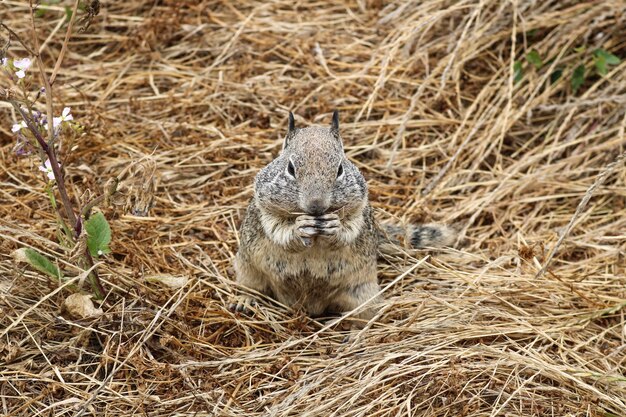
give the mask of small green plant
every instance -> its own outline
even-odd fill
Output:
[[[111,232],[110,227],[104,216],[100,211],[90,217],[85,223],[85,228],[87,232],[87,245],[89,252],[92,257],[97,258],[106,254],[110,253],[109,244],[111,240]]]
[[[514,62],[513,71],[514,69],[514,74],[513,78],[515,83],[517,83],[521,81],[523,77],[523,71],[522,62],[518,60]]]
[[[607,66],[612,66],[619,65],[621,61],[618,57],[607,51],[603,49],[597,49],[593,51],[594,64],[598,75],[605,76],[608,72]]]
[[[585,68],[584,64],[580,64],[574,69],[571,80],[571,85],[572,91],[575,95],[576,94],[578,90],[582,85],[584,83],[585,77]]]
[[[32,248],[22,248],[15,252],[14,255],[18,260],[28,263],[35,269],[55,279],[62,280],[63,276],[61,270],[47,258]]]
[[[533,65],[537,70],[541,69],[544,64],[542,59],[537,51],[533,49],[526,56],[526,60]]]
[[[594,49],[590,57],[593,63],[594,72],[591,68],[587,68],[585,62],[589,57],[586,53],[587,49],[585,46],[575,47],[573,51],[577,56],[577,63],[571,71],[570,85],[573,95],[577,94],[587,78],[595,74],[601,77],[607,76],[610,66],[619,65],[621,61],[619,57],[601,48]],[[527,69],[533,66],[536,72],[544,68],[550,66],[554,63],[554,58],[545,62],[537,50],[533,49],[524,56],[528,64]],[[521,60],[515,60],[513,70],[513,79],[516,84],[523,80],[524,74],[524,66]],[[555,83],[562,77],[564,72],[569,73],[570,68],[561,66],[557,66],[549,75],[551,85]]]
[[[93,260],[110,253],[111,229],[102,212],[92,210],[95,205],[109,200],[117,189],[117,180],[112,180],[105,190],[104,195],[85,202],[78,203],[69,196],[61,159],[68,156],[59,154],[60,144],[64,142],[63,149],[72,149],[71,145],[84,134],[84,127],[74,119],[70,107],[65,107],[56,118],[53,112],[55,108],[53,87],[67,44],[66,40],[51,77],[47,76],[41,57],[35,51],[39,50],[38,40],[33,36],[34,48],[29,46],[7,26],[0,22],[0,27],[8,33],[8,40],[0,51],[0,73],[2,82],[0,86],[0,99],[10,103],[19,119],[10,129],[16,136],[15,152],[21,156],[39,159],[43,183],[43,189],[49,200],[51,210],[55,213],[58,227],[58,239],[65,252],[66,264],[75,265],[80,269],[90,269],[89,280],[95,297],[101,299],[106,295]],[[58,260],[52,260],[31,248],[21,248],[15,254],[15,258],[54,279],[64,281],[67,275],[58,265]],[[5,54],[12,40],[17,40],[30,56],[21,58],[10,58]],[[68,25],[66,39],[71,35],[75,12],[78,8],[78,0],[74,6]],[[32,69],[34,65],[39,66],[39,75],[44,87],[36,88],[36,81]],[[33,30],[35,34],[34,18],[42,14],[31,3]]]

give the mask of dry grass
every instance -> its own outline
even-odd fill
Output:
[[[10,126],[15,116],[8,107],[0,107],[0,413],[12,416],[218,415],[223,416],[377,416],[390,415],[483,416],[610,416],[626,414],[626,169],[618,162],[601,185],[588,192],[600,174],[626,150],[626,59],[604,78],[592,77],[575,97],[566,81],[549,84],[550,70],[564,65],[567,78],[577,61],[573,46],[603,47],[626,58],[625,1],[428,1],[411,3],[361,0],[344,2],[184,1],[143,2],[132,0],[107,2],[89,31],[73,37],[57,80],[57,108],[67,105],[89,130],[75,151],[62,157],[74,196],[86,189],[96,191],[133,161],[152,155],[159,179],[154,210],[144,219],[119,209],[107,209],[114,233],[113,253],[99,269],[110,292],[98,319],[75,320],[60,312],[60,306],[69,293],[44,277],[15,265],[9,253],[27,244],[52,255],[60,253],[35,162],[14,156]],[[381,219],[455,222],[464,234],[459,249],[434,254],[387,289],[388,304],[375,324],[345,341],[346,332],[267,302],[253,318],[227,311],[224,301],[237,291],[230,266],[237,247],[237,232],[255,173],[279,151],[288,109],[297,114],[299,124],[328,122],[334,108],[340,109],[347,151],[369,180],[372,200]],[[45,62],[51,67],[63,44],[63,5],[52,7],[39,22]],[[29,40],[27,2],[7,0],[0,5],[0,20]],[[529,68],[522,83],[512,83],[513,62],[532,48],[556,61],[539,71]],[[381,282],[388,285],[427,255],[422,253],[381,263]],[[187,286],[175,291],[145,279],[154,273],[190,277]],[[539,273],[571,219],[572,225],[544,274]],[[14,42],[10,56],[25,55]],[[586,194],[591,198],[572,218]]]

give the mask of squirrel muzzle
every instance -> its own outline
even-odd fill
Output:
[[[306,213],[312,216],[320,216],[326,213],[330,206],[329,202],[322,198],[311,198],[305,203],[304,207]]]

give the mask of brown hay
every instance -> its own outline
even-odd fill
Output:
[[[365,0],[347,2],[223,1],[143,1],[106,2],[88,30],[71,38],[56,80],[57,112],[66,105],[89,130],[76,151],[62,156],[73,196],[104,190],[106,182],[140,159],[156,164],[155,206],[148,217],[137,217],[121,208],[105,210],[114,231],[113,252],[98,269],[110,292],[98,319],[75,320],[59,312],[69,291],[13,262],[12,251],[29,245],[53,256],[61,254],[35,162],[14,156],[10,126],[16,118],[8,106],[0,107],[0,414],[15,416],[99,415],[344,416],[419,415],[455,416],[570,415],[603,416],[624,415],[626,408],[626,169],[618,164],[575,217],[576,208],[599,176],[625,149],[626,60],[572,96],[567,80],[551,85],[548,76],[559,64],[574,68],[573,46],[601,47],[626,58],[625,1],[461,1],[385,2]],[[372,200],[381,218],[408,221],[442,221],[456,224],[463,232],[461,248],[437,253],[387,289],[388,302],[376,323],[353,335],[267,301],[253,318],[228,312],[226,299],[241,290],[232,282],[231,262],[238,244],[237,232],[255,173],[279,151],[289,109],[301,124],[327,123],[334,108],[340,109],[347,153],[369,179]],[[39,21],[39,39],[50,75],[64,40],[65,3],[51,6]],[[27,1],[7,0],[0,7],[0,20],[31,43]],[[540,71],[527,69],[523,83],[512,83],[513,62],[533,48],[554,61]],[[381,263],[381,284],[388,285],[426,256],[422,253]],[[187,286],[173,291],[144,278],[158,273],[191,278]],[[560,237],[568,232],[544,275],[537,276]],[[9,55],[25,56],[14,42]]]

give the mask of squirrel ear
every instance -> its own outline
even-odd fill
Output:
[[[295,121],[292,112],[289,112],[288,121],[288,131],[283,143],[283,151],[288,145],[289,141],[294,133],[296,128],[295,127]]]
[[[292,112],[289,112],[288,123],[288,134],[290,134],[294,132],[295,128],[295,121]]]
[[[334,110],[333,112],[331,124],[331,129],[337,131],[339,130],[339,114],[337,110]]]

